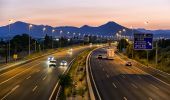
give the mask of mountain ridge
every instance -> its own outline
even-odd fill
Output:
[[[121,25],[113,21],[110,21],[101,25],[97,26],[84,25],[80,27],[70,26],[63,26],[53,27],[49,25],[42,25],[44,24],[38,25],[29,23],[20,21],[17,21],[17,22],[10,24],[11,31],[9,33],[9,25],[3,26],[0,27],[0,36],[1,38],[6,37],[12,37],[16,35],[19,35],[24,33],[29,34],[30,32],[30,35],[36,38],[41,38],[45,36],[45,34],[51,35],[52,33],[52,29],[53,29],[57,30],[53,33],[54,36],[58,36],[60,35],[60,31],[62,30],[64,35],[67,36],[72,36],[74,32],[75,33],[78,35],[79,33],[89,35],[89,34],[94,35],[98,35],[109,36],[114,35],[119,31],[125,29],[126,29],[126,32],[123,32],[122,35],[124,35],[128,36],[132,35],[132,30]],[[160,35],[158,36],[162,35],[160,33],[166,30],[160,30],[154,31],[142,29],[134,29],[133,33],[134,32],[147,32],[156,34],[156,33]],[[30,25],[30,24],[34,26],[31,29],[29,33],[29,30],[28,25]],[[170,37],[170,30],[167,30],[165,35],[166,37],[166,34],[169,34],[168,36]],[[46,31],[43,32],[43,28],[46,27]],[[69,32],[71,34],[66,34]]]

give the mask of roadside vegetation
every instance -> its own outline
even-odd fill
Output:
[[[117,48],[119,51],[120,52],[127,56],[128,58],[135,59],[137,61],[141,62],[141,63],[146,65],[149,66],[154,67],[160,70],[164,71],[168,73],[170,73],[170,39],[161,39],[157,41],[158,45],[158,62],[156,65],[156,42],[154,42],[153,50],[150,50],[148,53],[149,62],[148,60],[147,62],[147,51],[141,50],[138,51],[134,50],[133,49],[133,44],[128,41],[124,39],[122,39],[118,44]]]
[[[61,99],[59,100],[73,100],[71,99],[76,100],[89,100],[88,89],[86,79],[86,68],[85,70],[86,62],[86,58],[90,51],[94,49],[95,48],[91,48],[91,49],[86,50],[77,56],[77,57],[71,67],[71,68],[67,74],[68,75],[62,75],[62,77],[70,77],[66,80],[65,79],[66,78],[61,78],[61,76],[59,77],[61,81],[60,84],[62,87],[61,93],[59,98]],[[69,79],[71,83],[67,86],[63,85],[63,82],[65,83],[69,82],[68,81]],[[64,80],[66,81],[62,81]]]
[[[42,52],[50,51],[48,50],[50,49],[54,49],[54,50],[62,47],[66,47],[74,45],[81,45],[92,43],[104,43],[107,41],[103,39],[98,40],[96,36],[90,36],[86,35],[82,37],[76,36],[69,38],[65,36],[62,36],[58,38],[50,37],[52,36],[45,35],[44,39],[40,38],[34,38],[30,36],[26,33],[25,34],[17,35],[13,37],[9,40],[10,39],[1,39],[0,42],[0,64],[8,63],[9,61],[9,51],[10,53],[10,62],[14,61],[13,56],[15,54],[19,55],[18,56],[18,59],[22,59],[28,56],[29,44],[29,36],[30,38],[30,48],[31,54],[35,54],[39,55],[40,54],[41,56]]]

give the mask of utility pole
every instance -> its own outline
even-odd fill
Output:
[[[158,63],[158,44],[156,40],[156,57],[155,55],[156,59],[155,57],[156,61],[156,66]]]
[[[31,28],[34,26],[30,24],[28,27],[29,27],[29,57],[31,53]]]

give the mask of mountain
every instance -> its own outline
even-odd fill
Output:
[[[85,25],[81,27],[65,26],[58,27],[54,27],[46,25],[34,25],[33,23],[33,27],[32,27],[30,32],[31,36],[35,37],[36,38],[41,38],[45,36],[45,34],[51,35],[52,33],[52,29],[53,29],[57,30],[52,34],[55,36],[59,36],[61,30],[63,31],[62,35],[68,35],[65,33],[70,32],[70,36],[71,35],[74,33],[76,33],[78,35],[79,33],[83,34],[100,35],[109,36],[114,35],[119,31],[123,29],[126,29],[126,33],[125,32],[121,34],[125,34],[128,35],[127,36],[132,34],[132,30],[125,27],[114,22],[110,21],[110,22],[104,24],[96,27],[88,26],[90,25]],[[25,33],[29,34],[29,30],[28,25],[32,24],[30,23],[28,23],[19,21],[14,23],[13,22],[10,26],[10,30],[11,30],[9,33],[9,25],[4,26],[0,27],[0,36],[1,38],[8,37],[13,37],[13,36]],[[46,31],[43,32],[43,29],[45,26],[46,30]]]
[[[135,30],[137,30],[144,33],[153,33],[155,38],[165,37],[166,38],[170,38],[170,30],[148,30],[141,28],[137,29]]]

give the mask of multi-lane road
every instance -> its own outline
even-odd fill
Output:
[[[48,67],[47,62],[48,55],[39,59],[33,61],[10,69],[2,72],[0,72],[0,99],[3,100],[48,100],[52,93],[55,86],[58,81],[58,76],[63,73],[66,69],[67,68],[57,67]],[[69,63],[81,52],[84,50],[90,48],[86,46],[84,47],[74,48],[73,50],[73,54],[71,55],[65,51],[60,52],[53,54],[58,63],[59,64],[61,60],[65,60]]]
[[[134,66],[125,66],[126,61],[123,60],[119,57],[121,56],[115,55],[115,56],[114,60],[110,60],[100,59],[102,60],[95,58],[100,54],[104,55],[106,54],[106,50],[104,49],[98,49],[93,52],[89,59],[89,67],[91,67],[91,70],[96,86],[92,85],[94,90],[97,89],[99,94],[99,97],[103,100],[170,100],[170,88],[169,84],[166,84],[157,79],[143,71]],[[95,92],[96,97],[97,96],[97,92]]]

